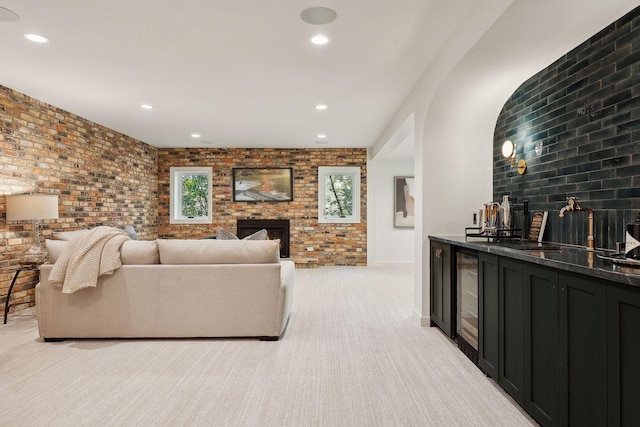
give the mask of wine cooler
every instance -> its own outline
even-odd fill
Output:
[[[456,338],[459,347],[477,366],[478,362],[478,254],[470,251],[456,251],[456,258],[457,319],[456,332]]]

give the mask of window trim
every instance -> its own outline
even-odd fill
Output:
[[[361,201],[360,197],[361,175],[361,168],[358,166],[346,166],[340,167],[320,166],[318,169],[318,223],[361,223],[360,208]],[[353,212],[351,216],[346,218],[330,217],[325,217],[324,212],[325,202],[325,183],[327,175],[353,175],[352,202]]]
[[[212,167],[170,167],[170,224],[212,224]],[[208,185],[207,216],[203,217],[188,218],[180,215],[182,205],[181,188],[179,181],[182,176],[187,174],[196,175],[206,175],[208,179]],[[178,188],[180,193],[176,194]]]

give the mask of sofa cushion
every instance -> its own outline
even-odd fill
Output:
[[[81,230],[77,230],[65,232],[56,232],[52,233],[52,235],[51,239],[53,240],[57,240],[68,241],[80,235],[89,231],[89,229],[79,229]]]
[[[135,265],[156,264],[160,264],[160,257],[157,242],[155,241],[129,240],[124,242],[121,248],[121,260],[123,265]]]
[[[54,264],[63,252],[68,242],[68,241],[63,240],[45,239],[45,247],[48,253],[49,263]]]
[[[161,264],[253,264],[276,263],[280,261],[279,254],[280,240],[208,240],[172,240],[158,239],[158,245]]]
[[[121,248],[121,261],[123,265],[159,264],[160,260],[158,248],[156,241],[129,240],[124,242]],[[46,239],[45,246],[49,254],[49,263],[54,264],[63,252],[69,241],[63,240],[58,240]]]

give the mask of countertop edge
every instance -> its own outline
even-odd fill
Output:
[[[593,267],[563,260],[562,254],[553,255],[558,259],[543,258],[521,250],[502,246],[498,243],[483,241],[469,241],[463,236],[448,236],[428,235],[429,239],[435,241],[481,252],[490,253],[560,270],[580,274],[634,287],[640,287],[640,268],[619,266],[610,261],[601,260],[593,253]],[[548,242],[552,244],[562,246],[565,253],[581,256],[583,253],[586,260],[589,250],[571,246]],[[604,253],[597,250],[596,253]]]

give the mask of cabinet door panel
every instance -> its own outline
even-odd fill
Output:
[[[639,330],[640,320],[640,289],[625,289],[610,285],[607,290],[607,375],[608,425],[636,425],[640,419],[640,334]]]
[[[455,330],[455,322],[452,318],[455,313],[453,307],[454,299],[452,295],[454,288],[451,283],[452,277],[452,263],[451,248],[449,245],[438,242],[431,242],[430,271],[430,285],[431,291],[430,313],[432,325],[438,325],[448,336],[453,337]]]
[[[558,425],[559,415],[559,331],[558,315],[559,317],[558,275],[557,271],[526,263],[524,270],[525,304],[525,407],[535,419],[544,425]]]
[[[431,255],[430,272],[431,282],[431,303],[430,301],[431,309],[430,319],[438,324],[442,322],[443,316],[443,296],[442,269],[443,267],[440,255],[441,247],[433,243],[431,244]]]
[[[606,283],[597,279],[562,272],[559,274],[561,315],[560,322],[560,339],[563,364],[561,373],[562,381],[565,385],[562,389],[561,404],[567,409],[562,414],[562,425],[606,425],[606,334],[605,330],[606,320],[605,316],[606,304]]]
[[[524,406],[524,285],[523,266],[521,262],[500,258],[499,262],[500,322],[500,370],[499,383],[520,405]]]
[[[491,377],[498,380],[499,376],[499,297],[498,272],[498,257],[490,254],[480,253],[479,259],[479,366]]]

